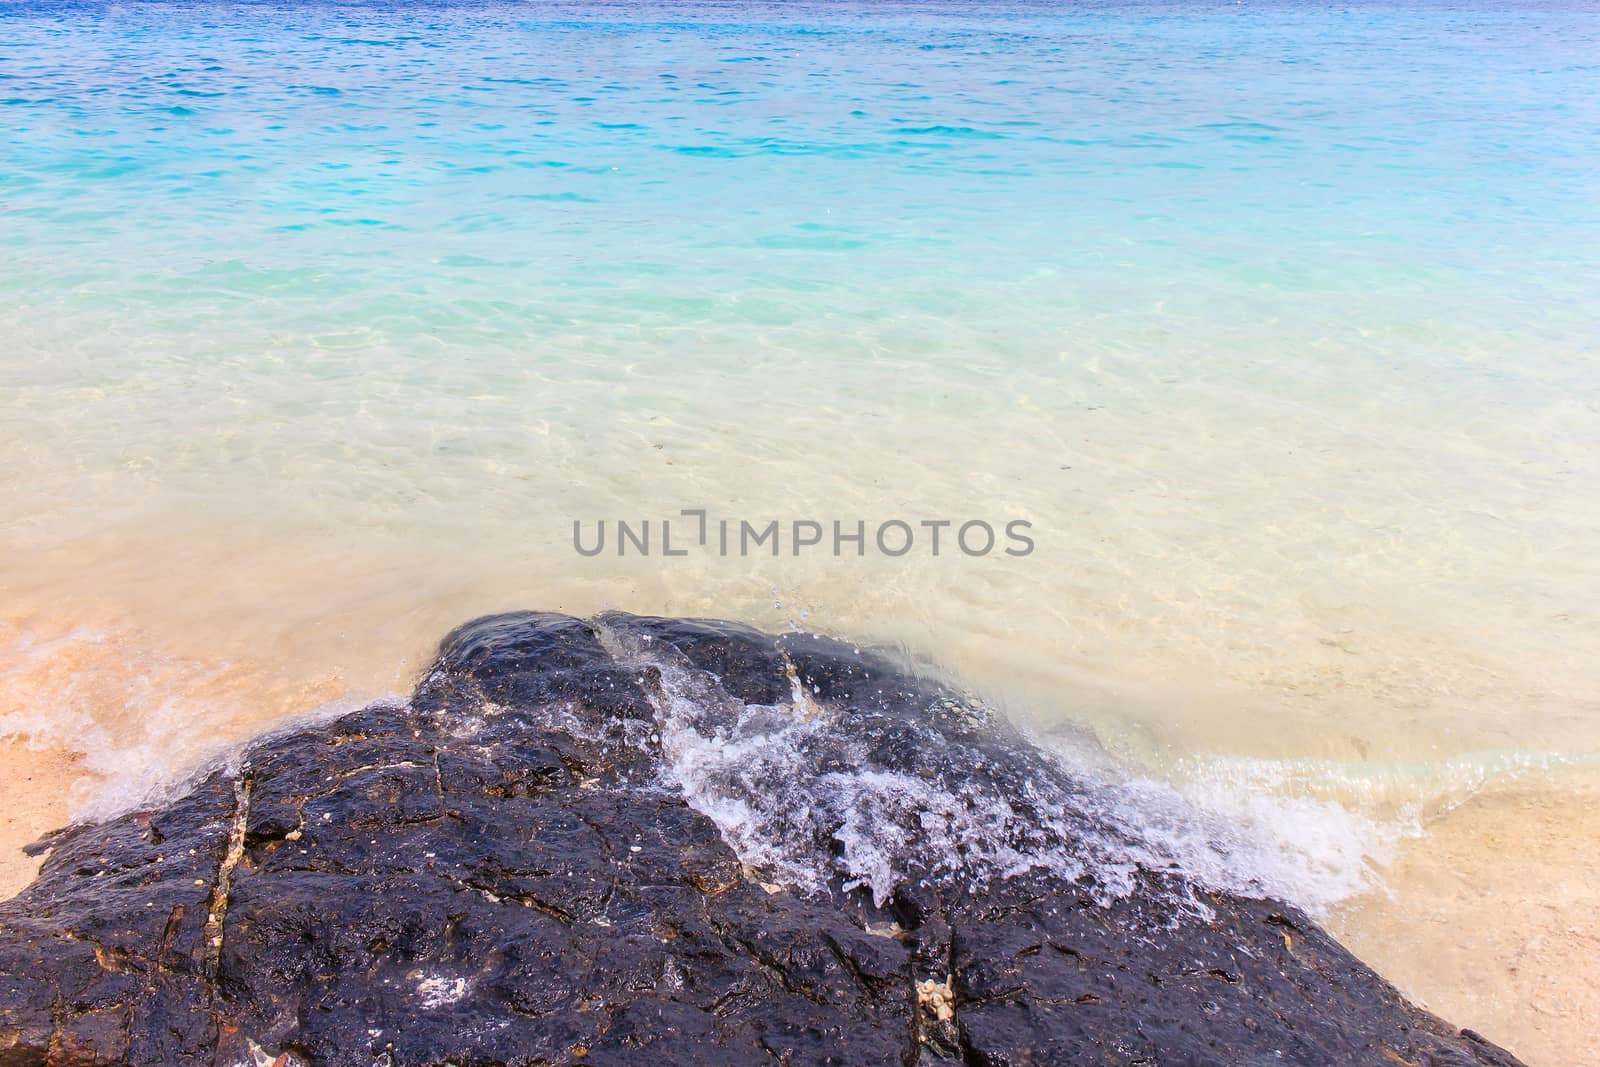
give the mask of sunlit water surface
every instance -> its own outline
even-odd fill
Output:
[[[1325,913],[1388,881],[1396,924],[1417,915],[1401,857],[1443,819],[1510,789],[1548,815],[1588,786],[1600,745],[1600,269],[1600,18],[1578,4],[1347,6],[1171,4],[0,4],[0,642],[0,725],[28,744],[77,751],[73,812],[109,812],[164,789],[208,753],[283,717],[407,686],[439,634],[468,615],[508,607],[711,614],[906,645],[1051,732],[1085,725],[1125,770],[1249,827],[1280,890]],[[571,548],[573,521],[668,519],[687,507],[734,519],[1031,521],[1033,554],[790,555],[585,558]],[[1451,825],[1451,864],[1506,864],[1505,842]]]

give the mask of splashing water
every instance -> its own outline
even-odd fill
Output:
[[[795,679],[792,700],[780,705],[749,705],[723,691],[715,676],[691,666],[676,650],[641,635],[602,630],[602,639],[622,662],[660,672],[657,720],[650,739],[659,742],[668,782],[714,822],[744,862],[772,877],[810,890],[868,888],[880,907],[908,880],[957,879],[976,892],[995,879],[1041,870],[1068,882],[1084,881],[1100,901],[1132,893],[1137,871],[1177,871],[1203,886],[1249,895],[1283,896],[1317,912],[1367,884],[1350,851],[1375,851],[1383,831],[1329,801],[1260,801],[1251,821],[1203,813],[1167,785],[1122,776],[1091,742],[1038,748],[983,703],[953,695],[923,723],[814,700]],[[1296,823],[1317,829],[1314,840],[1292,832]]]

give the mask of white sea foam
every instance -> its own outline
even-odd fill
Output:
[[[250,685],[270,686],[257,668],[240,669],[226,662],[194,661],[146,647],[131,633],[116,627],[79,626],[45,638],[25,628],[0,628],[9,645],[0,683],[9,699],[0,709],[0,738],[18,738],[34,748],[59,748],[78,754],[67,810],[73,819],[100,820],[173,799],[214,768],[227,766],[247,743],[275,732],[324,722],[373,702],[351,693],[262,720],[261,715],[274,701]],[[294,698],[275,691],[272,696],[284,703]]]
[[[1381,823],[1326,799],[1271,795],[1241,776],[1230,791],[1222,774],[1213,777],[1209,794],[1185,793],[1171,785],[1127,775],[1085,734],[1017,746],[1021,774],[997,773],[988,757],[930,730],[919,737],[922,744],[947,748],[915,766],[900,765],[846,728],[849,711],[810,700],[776,707],[748,706],[724,693],[714,679],[663,650],[622,637],[615,650],[662,671],[659,736],[668,776],[695,807],[712,818],[743,861],[775,878],[814,892],[829,883],[867,887],[880,906],[908,879],[957,876],[975,887],[1029,871],[1045,871],[1067,882],[1086,877],[1101,900],[1130,893],[1137,870],[1177,871],[1208,888],[1286,898],[1316,913],[1376,884],[1373,863],[1388,859],[1405,826]]]

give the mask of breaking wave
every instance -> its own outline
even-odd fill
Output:
[[[1257,795],[1231,807],[1208,810],[1165,783],[1124,775],[1091,737],[1081,734],[1041,738],[1026,734],[982,701],[948,695],[921,720],[817,700],[792,672],[791,699],[774,705],[749,705],[725,692],[715,676],[695,667],[673,648],[632,632],[603,634],[620,662],[659,671],[655,722],[648,741],[660,747],[666,781],[715,822],[742,860],[768,878],[809,890],[866,888],[880,907],[904,884],[958,879],[971,892],[1008,876],[1041,871],[1083,886],[1101,903],[1130,894],[1140,871],[1176,873],[1207,889],[1287,899],[1315,913],[1378,883],[1371,861],[1389,856],[1403,829],[1378,823],[1328,800]]]

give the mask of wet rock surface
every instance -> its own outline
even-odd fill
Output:
[[[0,908],[0,1065],[122,1063],[139,1065],[838,1064],[1218,1064],[1515,1064],[1511,1055],[1414,1007],[1289,904],[1216,891],[1145,863],[1122,827],[1100,825],[1073,776],[967,698],[878,654],[810,635],[772,638],[733,623],[609,615],[593,620],[520,612],[476,621],[453,632],[411,700],[262,739],[168,807],[56,833],[38,881]]]

